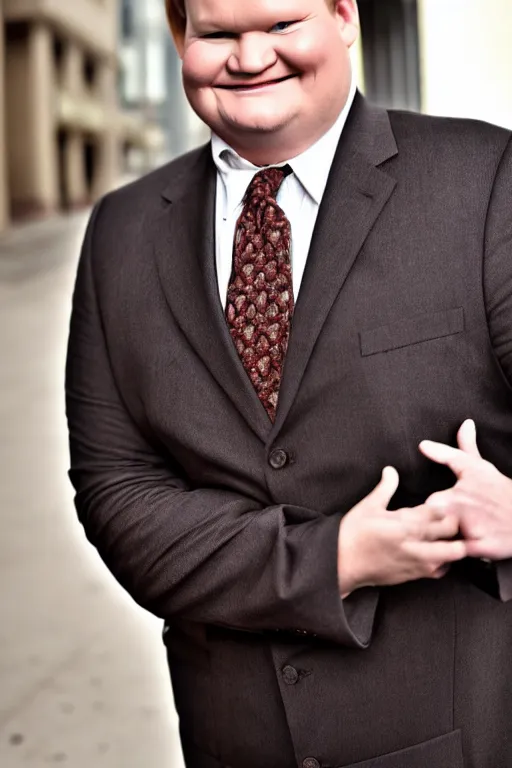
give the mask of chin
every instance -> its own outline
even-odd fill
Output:
[[[263,109],[255,114],[226,115],[222,116],[224,125],[232,131],[243,131],[249,133],[273,133],[282,129],[291,121],[291,116],[287,114],[278,115],[274,114],[268,115]]]
[[[286,123],[266,122],[261,121],[259,122],[251,121],[253,122],[245,122],[231,123],[230,127],[231,131],[243,132],[245,133],[268,134],[274,133],[282,129]]]

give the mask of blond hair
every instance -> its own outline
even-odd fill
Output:
[[[171,31],[173,37],[176,42],[182,42],[185,36],[186,24],[187,20],[185,4],[185,0],[165,0],[166,11],[168,21]]]
[[[175,42],[179,45],[183,42],[185,35],[187,19],[185,4],[186,0],[165,0],[166,11],[169,25]],[[326,0],[330,6],[334,7],[337,1],[338,0]]]

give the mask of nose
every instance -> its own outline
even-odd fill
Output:
[[[236,45],[227,63],[227,67],[230,73],[238,75],[243,74],[256,75],[264,71],[272,66],[276,62],[277,56],[269,38],[270,36],[264,33],[255,32],[243,34],[238,38]]]

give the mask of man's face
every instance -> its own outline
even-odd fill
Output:
[[[324,0],[187,0],[187,28],[182,50],[184,86],[190,103],[199,116],[218,134],[239,151],[248,147],[265,145],[271,153],[278,145],[290,158],[313,143],[334,123],[348,96],[351,74],[348,50],[357,37],[358,27],[356,0],[338,0],[334,8]]]

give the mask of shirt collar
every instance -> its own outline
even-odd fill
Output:
[[[355,80],[353,77],[348,98],[344,107],[333,126],[314,144],[298,156],[277,165],[279,166],[289,164],[301,184],[318,206],[320,204],[337,147],[355,96],[356,90]],[[253,173],[261,169],[242,157],[217,135],[213,133],[211,145],[213,160],[225,184],[228,176],[232,176],[234,171],[249,171]]]

